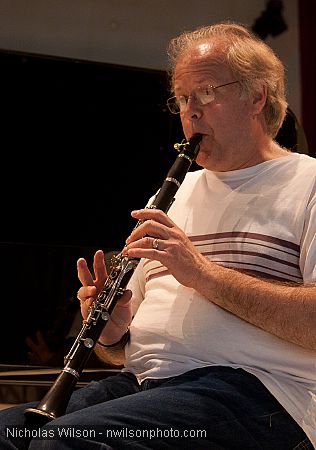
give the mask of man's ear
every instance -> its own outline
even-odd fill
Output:
[[[252,98],[252,100],[254,111],[252,111],[256,114],[260,114],[266,103],[267,95],[267,88],[266,84],[261,84],[256,87],[256,88],[253,93]]]

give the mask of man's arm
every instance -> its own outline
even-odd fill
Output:
[[[113,365],[118,366],[124,366],[125,356],[124,348],[120,347],[121,346],[110,348],[105,348],[97,344],[94,349],[95,352],[98,357],[102,362]]]
[[[241,272],[236,270],[222,267],[207,260],[200,274],[199,280],[196,284],[196,290],[207,299],[244,320],[256,326],[281,338],[306,348],[316,350],[316,285],[307,285],[291,283],[284,283],[262,279]]]

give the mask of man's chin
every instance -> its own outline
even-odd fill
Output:
[[[211,155],[209,150],[207,151],[200,149],[200,150],[197,156],[196,161],[197,164],[203,167],[209,163],[211,162]]]

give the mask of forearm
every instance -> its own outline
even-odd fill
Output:
[[[292,283],[282,283],[263,279],[240,272],[236,270],[222,267],[208,260],[203,266],[195,289],[210,301],[248,322],[268,332],[288,341],[309,349],[316,349],[316,285],[300,285]]]
[[[98,357],[104,362],[109,363],[115,365],[123,365],[125,357],[124,351],[125,345],[129,342],[130,336],[130,332],[128,328],[123,335],[122,334],[119,340],[111,344],[107,344],[103,342],[99,339],[95,348],[95,351]]]
[[[97,344],[94,350],[98,358],[103,362],[107,364],[115,365],[116,366],[120,366],[124,365],[125,357],[125,355],[124,348],[109,348],[107,349]]]

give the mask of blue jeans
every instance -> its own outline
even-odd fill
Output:
[[[34,438],[29,442],[23,414],[26,404],[0,411],[0,423],[1,427],[0,444],[1,450],[9,449],[52,450],[152,449],[163,450],[167,449],[222,450],[307,450],[313,448],[303,431],[256,377],[242,370],[216,366],[192,370],[179,376],[161,380],[146,380],[139,386],[135,377],[129,373],[121,373],[98,382],[92,382],[86,387],[74,391],[65,415],[48,423],[42,428],[34,427],[33,433]],[[14,434],[13,430],[20,430],[20,435]]]

